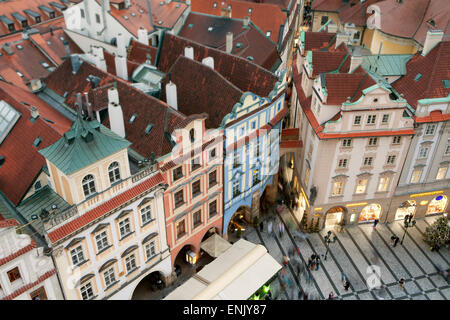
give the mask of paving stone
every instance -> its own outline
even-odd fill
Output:
[[[360,299],[361,300],[374,300],[374,298],[372,294],[368,292],[366,293],[359,293],[358,296]]]
[[[424,291],[430,290],[435,288],[433,284],[426,278],[422,278],[422,279],[415,280],[416,282],[422,289]]]
[[[441,293],[445,296],[447,300],[450,300],[450,288],[446,288],[446,289],[441,290]]]
[[[418,293],[423,291],[424,290],[420,289],[414,281],[406,281],[404,285],[405,289],[406,289],[407,293],[411,295],[412,294]]]
[[[444,297],[438,292],[440,291],[432,291],[434,292],[430,292],[426,293],[426,294],[430,300],[444,300]]]
[[[437,274],[436,274],[429,277],[432,282],[435,286],[440,287],[449,285],[448,284],[447,282],[441,275]]]
[[[422,295],[413,296],[412,299],[415,300],[428,300],[427,297],[421,294]]]

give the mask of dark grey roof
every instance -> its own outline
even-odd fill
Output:
[[[6,16],[5,15],[1,15],[3,16],[0,16],[0,21],[1,21],[6,24],[9,25],[9,24],[13,24],[14,22]]]
[[[23,21],[27,21],[27,18],[21,14],[17,12],[10,14],[19,21],[21,22]]]
[[[23,11],[25,12],[25,13],[33,17],[39,17],[42,15],[32,10],[28,9],[27,9]]]
[[[50,8],[43,5],[39,5],[41,6],[38,6],[38,8],[46,12],[50,13],[54,13],[54,10]]]

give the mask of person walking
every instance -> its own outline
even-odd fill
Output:
[[[308,258],[308,261],[307,268],[311,268],[313,260],[312,261],[312,257]]]
[[[404,285],[405,280],[402,278],[400,279],[398,285],[399,283],[399,288],[403,290],[405,290]]]
[[[334,295],[333,291],[331,291],[328,298],[330,300],[334,299]]]
[[[264,228],[264,224],[262,220],[259,224],[260,232],[263,232]]]
[[[267,228],[268,230],[269,235],[271,235],[273,230],[272,227],[273,229],[273,225],[272,221],[269,221],[268,224]]]
[[[315,268],[316,271],[319,270],[320,262],[320,257],[318,254],[316,257],[315,263],[316,261],[316,270]]]
[[[399,240],[399,237],[395,236],[395,238],[394,242],[393,247],[397,247],[396,246]]]
[[[280,239],[284,238],[283,237],[284,231],[284,225],[282,221],[280,221],[279,224],[279,229]]]
[[[349,291],[348,290],[350,286],[350,282],[347,280],[345,280],[344,287],[345,291]]]
[[[284,266],[287,266],[290,260],[290,258],[288,256],[284,255],[283,258],[283,262]]]
[[[376,228],[377,225],[379,221],[380,220],[376,219],[374,221],[373,228]]]

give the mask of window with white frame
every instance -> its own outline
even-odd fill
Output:
[[[70,249],[70,254],[72,261],[72,263],[75,267],[84,261],[85,261],[83,250],[81,245],[80,245],[75,248],[71,250]]]
[[[151,258],[152,257],[156,254],[155,243],[154,241],[151,241],[145,245],[145,251],[147,259]]]
[[[108,168],[109,178],[111,184],[112,184],[120,180],[120,172],[119,163],[115,161],[116,162],[111,163]]]
[[[122,238],[131,233],[131,226],[130,219],[128,218],[126,218],[119,222],[119,229],[121,238]]]
[[[352,139],[343,139],[342,146],[345,147],[351,147],[351,145]]]
[[[368,115],[367,122],[367,124],[375,124],[376,120],[376,115]]]
[[[347,168],[348,159],[340,159],[338,162],[338,167],[341,168]]]
[[[338,195],[342,195],[343,193],[344,182],[342,181],[335,181],[333,184],[332,191],[332,195],[334,196]]]
[[[83,190],[85,197],[87,197],[95,193],[96,193],[95,180],[93,175],[89,174],[90,175],[87,175],[83,178],[82,183]]]
[[[381,177],[379,181],[378,187],[377,191],[379,192],[383,192],[387,191],[389,184],[390,177]]]
[[[419,150],[419,158],[426,158],[428,154],[429,148],[427,147],[421,147]]]
[[[439,168],[436,176],[436,180],[446,179],[445,178],[447,173],[448,167],[449,166],[444,166],[446,167],[441,167]]]
[[[357,179],[357,183],[355,193],[358,194],[364,193],[366,191],[366,187],[367,185],[368,179]]]
[[[425,135],[433,135],[435,131],[436,127],[436,124],[427,124],[425,132]]]
[[[97,247],[97,251],[99,252],[108,247],[108,240],[107,231],[105,230],[95,236],[95,239]]]
[[[80,287],[80,293],[83,300],[89,300],[93,298],[94,296],[93,288],[91,282],[89,282],[84,285]]]
[[[390,164],[394,164],[396,159],[396,155],[389,155],[387,159],[387,162],[385,163]]]
[[[361,119],[362,117],[358,115],[356,117],[355,115],[354,121],[354,125],[360,125],[361,123]]]
[[[103,275],[106,287],[108,287],[112,285],[116,280],[115,278],[115,274],[114,267],[111,267],[111,268],[104,272]]]
[[[131,254],[125,259],[125,263],[127,271],[128,274],[130,272],[137,268],[136,262],[136,258],[135,254]]]
[[[382,118],[382,123],[384,124],[388,123],[389,119],[389,114],[384,114]]]
[[[365,157],[364,160],[364,166],[371,166],[373,162],[373,157]]]
[[[233,166],[234,167],[238,167],[240,164],[240,155],[239,151],[235,151],[234,155]]]
[[[150,221],[152,220],[151,204],[150,206],[150,204],[146,206],[145,206],[140,209],[141,213],[141,215],[142,223],[145,224]]]
[[[259,157],[260,153],[260,148],[259,141],[257,140],[254,145],[254,156],[255,158]]]
[[[422,173],[423,169],[421,168],[417,168],[419,169],[415,169],[412,174],[411,178],[410,183],[418,183],[420,180]]]
[[[369,139],[369,143],[368,141],[369,146],[376,146],[378,141],[378,138],[376,137],[372,137],[370,138]]]
[[[401,136],[394,136],[392,142],[394,144],[400,144],[401,138]]]
[[[239,195],[240,193],[240,181],[239,179],[235,179],[237,180],[233,181],[233,197],[235,197]]]

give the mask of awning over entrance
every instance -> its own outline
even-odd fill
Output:
[[[215,234],[206,239],[203,243],[202,242],[200,247],[212,257],[216,258],[232,246],[230,243],[217,234]]]
[[[201,271],[168,295],[164,300],[246,300],[256,291],[276,274],[282,267],[267,251],[264,246],[241,239],[235,243],[212,262],[204,267]]]

